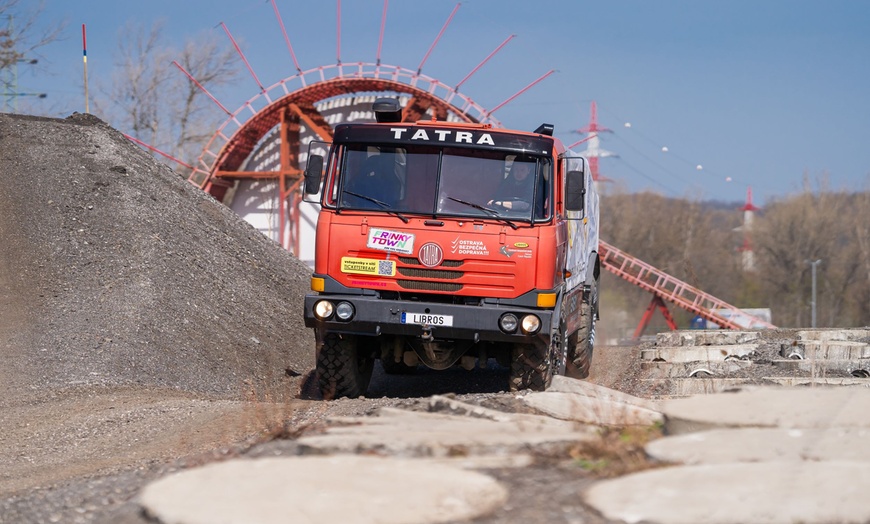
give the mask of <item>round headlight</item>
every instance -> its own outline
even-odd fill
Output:
[[[507,313],[502,316],[499,320],[499,325],[502,330],[507,333],[513,333],[516,331],[518,324],[518,320],[516,316],[511,313]]]
[[[338,319],[345,321],[351,319],[354,314],[354,308],[352,304],[348,302],[341,302],[337,304],[335,309],[335,313]]]
[[[534,315],[527,315],[523,317],[521,324],[522,331],[528,334],[532,334],[536,333],[540,329],[541,325],[540,319]]]
[[[322,300],[315,303],[314,308],[314,313],[317,318],[321,320],[325,320],[329,318],[333,315],[334,307],[332,303],[326,300]]]

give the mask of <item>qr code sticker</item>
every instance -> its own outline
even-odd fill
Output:
[[[393,274],[393,270],[392,261],[382,260],[378,262],[378,274],[381,275],[391,276]]]

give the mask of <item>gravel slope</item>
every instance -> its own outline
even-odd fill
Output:
[[[313,336],[298,321],[301,298],[309,288],[309,269],[226,208],[185,181],[94,116],[76,114],[62,121],[0,114],[0,237],[3,247],[0,253],[0,341],[4,361],[13,359],[15,372],[1,383],[43,388],[89,385],[143,385],[182,389],[239,398],[254,392],[274,398],[286,391],[289,376],[303,375],[313,367]]]
[[[0,522],[44,522],[62,508],[72,511],[77,504],[44,503],[54,499],[59,483],[122,471],[147,471],[179,457],[196,455],[248,440],[292,417],[300,390],[314,367],[314,337],[300,322],[302,297],[308,291],[310,270],[286,251],[95,117],[77,114],[63,120],[0,114],[0,428]],[[88,500],[87,487],[73,498]]]

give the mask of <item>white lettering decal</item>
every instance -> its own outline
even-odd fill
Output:
[[[476,255],[489,256],[489,251],[484,242],[477,240],[470,240],[462,239],[458,237],[451,242],[451,253],[463,255]]]
[[[492,135],[488,133],[483,133],[475,140],[472,132],[466,131],[456,131],[453,137],[455,143],[463,143],[494,146],[495,144]],[[434,129],[433,131],[437,137],[437,141],[442,142],[446,142],[454,132],[452,130]],[[430,137],[426,129],[417,129],[409,140],[424,140],[429,141]],[[394,139],[399,140],[403,139],[403,136],[410,128],[391,128]]]
[[[429,140],[429,136],[428,135],[424,129],[418,129],[415,133],[411,138],[412,140],[416,140],[420,139],[425,140]]]

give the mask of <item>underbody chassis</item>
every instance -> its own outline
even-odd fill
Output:
[[[345,294],[318,294],[305,297],[305,325],[315,329],[317,348],[317,369],[319,386],[325,398],[364,395],[368,386],[374,361],[379,359],[387,374],[412,373],[420,363],[438,371],[458,364],[468,369],[476,365],[485,366],[488,359],[493,358],[503,366],[511,368],[509,386],[511,390],[530,389],[543,390],[549,383],[553,374],[565,373],[567,361],[573,352],[568,350],[570,339],[564,332],[564,323],[553,323],[554,310],[493,303],[465,304],[426,302],[415,300],[388,300],[377,297]],[[325,301],[330,304],[332,313],[324,318],[317,316],[318,303]],[[532,331],[524,330],[527,325],[519,321],[530,316],[536,317],[538,328]],[[517,322],[505,322],[505,317],[512,318]]]

